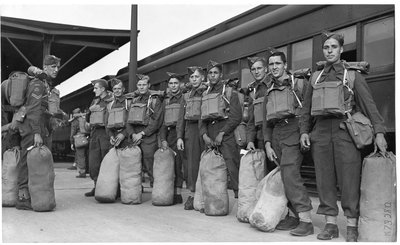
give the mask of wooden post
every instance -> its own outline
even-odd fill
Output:
[[[130,52],[129,73],[129,85],[128,90],[129,92],[133,92],[136,88],[137,82],[136,76],[137,70],[137,37],[138,33],[137,28],[137,16],[138,12],[137,9],[137,5],[131,5],[131,24],[130,45]]]

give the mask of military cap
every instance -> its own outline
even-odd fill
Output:
[[[112,88],[116,85],[120,83],[122,83],[122,85],[123,85],[122,81],[116,78],[111,78],[108,82],[111,88]]]
[[[94,85],[97,83],[98,83],[107,90],[108,90],[108,82],[104,79],[97,79],[90,82]]]
[[[271,55],[277,52],[278,52],[280,51],[272,47],[268,47],[267,50]]]
[[[222,64],[219,63],[215,61],[211,60],[209,60],[207,64],[207,71],[208,71],[215,67],[218,67],[222,73]]]
[[[204,73],[206,69],[202,67],[198,66],[190,66],[192,67],[187,67],[187,69],[189,76],[195,72],[196,70],[200,72],[201,74],[205,74]]]
[[[249,68],[251,68],[253,64],[259,61],[261,61],[265,67],[267,64],[267,63],[264,57],[247,57],[248,64]]]
[[[322,46],[324,45],[325,41],[331,38],[332,38],[338,41],[341,47],[342,46],[344,45],[344,35],[342,34],[335,33],[333,32],[323,31],[321,35],[322,37]]]
[[[168,76],[169,76],[168,81],[172,78],[175,78],[179,80],[180,82],[184,77],[184,75],[179,74],[170,72],[166,72]]]
[[[53,55],[47,55],[44,57],[43,64],[46,65],[51,65],[60,63],[60,61],[61,59]]]
[[[148,80],[149,82],[150,78],[150,77],[146,75],[140,74],[136,74],[137,78],[140,80]]]

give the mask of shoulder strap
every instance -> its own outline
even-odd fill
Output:
[[[112,108],[113,103],[114,105],[114,100],[110,102],[107,104],[107,108],[109,112]]]

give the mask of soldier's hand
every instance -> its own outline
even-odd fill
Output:
[[[132,138],[134,144],[135,143],[141,140],[142,138],[142,134],[138,133],[140,134],[132,134]]]
[[[165,150],[168,148],[168,142],[164,140],[161,142],[161,147],[164,151]]]
[[[274,151],[271,146],[271,143],[270,142],[266,142],[265,147],[267,156],[270,161],[276,161],[277,157]]]
[[[34,134],[34,145],[35,147],[40,146],[44,143],[43,142],[42,138],[40,134]]]
[[[75,149],[74,150],[74,146],[75,145],[71,144],[71,150],[74,151]]]
[[[203,138],[204,142],[207,147],[211,147],[214,146],[214,142],[205,134],[204,133]]]
[[[387,148],[387,143],[383,134],[384,133],[377,133],[375,138],[375,142],[374,143],[382,153],[385,153]]]
[[[308,134],[307,133],[303,133],[300,138],[300,143],[302,148],[306,150],[308,150],[310,147],[310,139]]]
[[[122,134],[120,133],[116,136],[114,145],[117,146],[125,139],[125,136]]]
[[[253,142],[249,142],[247,145],[246,149],[249,150],[253,151],[256,150],[255,146]]]
[[[183,151],[184,149],[184,142],[180,137],[177,141],[177,149]]]
[[[216,146],[217,146],[221,145],[223,139],[224,133],[225,132],[219,132],[219,133],[215,139],[215,140],[214,142]]]
[[[110,139],[110,144],[114,146],[115,144],[115,140],[114,136],[111,136]]]

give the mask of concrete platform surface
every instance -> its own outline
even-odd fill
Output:
[[[314,234],[306,237],[299,237],[291,236],[288,231],[263,232],[251,227],[246,223],[241,223],[236,219],[237,199],[233,199],[233,192],[229,189],[230,201],[230,212],[228,216],[216,217],[207,216],[196,211],[188,211],[183,209],[183,204],[164,207],[156,207],[151,204],[151,189],[148,182],[144,183],[145,189],[142,198],[142,204],[136,205],[123,205],[118,199],[115,203],[107,204],[98,203],[93,197],[85,197],[84,193],[88,191],[94,186],[91,178],[75,178],[77,172],[65,169],[72,163],[55,163],[56,177],[55,182],[55,188],[57,207],[53,212],[38,212],[18,210],[12,207],[2,207],[2,241],[24,243],[29,242],[78,242],[82,243],[89,242],[319,242],[316,237],[325,224],[323,216],[315,214],[318,203],[318,198],[312,196]],[[345,239],[345,219],[340,212],[338,223],[340,231],[340,237],[331,241],[342,243]],[[183,189],[183,198],[186,202],[189,192]]]

